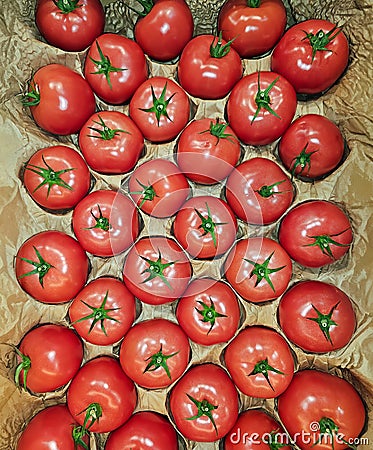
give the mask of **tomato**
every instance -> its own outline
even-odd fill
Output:
[[[190,347],[188,338],[180,326],[168,320],[160,318],[156,318],[139,322],[130,329],[123,340],[120,349],[120,363],[124,371],[134,382],[143,387],[149,389],[159,389],[167,387],[181,376],[185,370],[189,362],[190,354]]]
[[[33,76],[28,90],[23,99],[24,106],[30,107],[31,113],[37,125],[44,130],[57,135],[69,135],[78,132],[83,125],[94,112],[96,107],[94,94],[88,83],[80,74],[61,64],[49,64],[38,69]]]
[[[270,328],[259,326],[249,326],[240,332],[226,347],[224,353],[224,358],[225,364],[236,386],[246,395],[258,398],[274,398],[279,396],[289,385],[293,376],[294,370],[294,359],[290,348],[284,338],[277,332]]]
[[[211,100],[223,98],[227,95],[242,76],[243,68],[239,54],[231,47],[231,42],[227,42],[220,37],[212,35],[206,34],[194,37],[185,47],[182,53],[179,61],[177,70],[178,80],[183,88],[191,95],[198,98]]]
[[[307,114],[300,117],[293,122],[285,132],[280,141],[278,147],[278,153],[281,160],[285,167],[291,172],[292,176],[297,176],[302,179],[309,180],[317,179],[328,175],[339,165],[344,155],[344,140],[338,127],[326,117],[318,114]]]
[[[79,450],[88,449],[88,439],[84,432],[71,415],[65,404],[58,404],[43,409],[33,416],[22,433],[17,444],[16,450],[44,450]]]
[[[17,253],[15,263],[16,278],[23,290],[35,299],[43,303],[57,304],[66,302],[74,298],[79,291],[83,288],[87,279],[89,267],[89,261],[85,252],[78,242],[70,236],[62,232],[53,230],[38,233],[29,238],[22,244]]]
[[[243,77],[234,87],[227,101],[227,114],[229,123],[232,128],[238,137],[243,143],[257,146],[269,144],[280,138],[289,126],[294,116],[296,110],[297,102],[295,90],[285,77],[274,72],[265,71],[263,72],[255,72]]]
[[[98,345],[111,345],[121,340],[131,326],[136,316],[136,306],[134,297],[120,280],[108,276],[104,276],[93,280],[82,289],[70,305],[68,313],[72,325],[79,335],[88,342]]]
[[[130,102],[129,113],[131,117],[143,134],[145,138],[152,142],[158,143],[171,141],[181,132],[188,122],[190,113],[190,104],[188,96],[182,88],[172,80],[164,77],[155,76],[142,83],[135,92]]]
[[[222,33],[224,40],[233,40],[232,46],[239,54],[243,58],[251,58],[260,56],[272,50],[283,34],[286,26],[287,21],[286,10],[281,0],[227,0],[223,5],[219,13],[218,22],[218,28]]]
[[[254,237],[237,241],[225,260],[223,269],[227,280],[239,295],[240,295],[246,300],[255,303],[259,303],[272,300],[278,297],[284,293],[290,281],[292,274],[292,264],[288,255],[281,245],[271,239],[263,237]]]
[[[352,385],[345,380],[334,375],[316,370],[304,370],[295,374],[292,382],[288,388],[278,399],[278,410],[281,421],[300,449],[305,450],[340,450],[350,447],[354,440],[361,432],[365,424],[366,416],[364,405],[358,393]]]
[[[104,111],[93,114],[83,126],[79,133],[79,146],[86,161],[91,168],[97,172],[109,175],[126,173],[133,169],[140,157],[144,149],[144,139],[141,132],[132,120],[126,115],[118,111]]]
[[[72,51],[77,52],[85,50],[104,30],[105,22],[105,14],[103,6],[99,0],[38,0],[36,5],[35,20],[37,26],[41,34],[48,43],[65,51]]]
[[[123,371],[117,359],[110,356],[99,356],[90,360],[83,365],[73,379],[67,391],[67,404],[71,414],[77,422],[91,432],[98,433],[110,432],[122,425],[128,420],[136,407],[137,399],[136,389],[134,384]]]
[[[238,415],[238,394],[232,381],[223,368],[212,363],[193,365],[172,388],[169,400],[169,406],[173,421],[182,435],[188,439],[199,442],[214,442],[226,435],[234,424]]]
[[[108,257],[119,254],[129,248],[138,236],[139,232],[139,217],[135,206],[130,198],[118,191],[110,190],[98,190],[91,193],[78,203],[73,212],[72,219],[72,226],[75,234],[82,247],[88,252],[94,255],[104,257]]]
[[[180,325],[190,339],[200,345],[208,346],[229,341],[234,335],[238,328],[240,320],[240,307],[236,295],[229,285],[222,281],[209,278],[201,278],[192,280],[183,296],[178,301],[175,314]]]
[[[174,163],[168,160],[159,158],[155,158],[140,165],[136,168],[129,179],[128,187],[132,198],[138,207],[142,211],[154,217],[161,218],[171,217],[179,210],[191,192],[190,187],[185,177]]]
[[[289,178],[277,164],[270,159],[259,157],[255,157],[244,162],[235,168],[228,178],[225,188],[225,193],[228,204],[239,219],[252,224],[261,225],[266,225],[274,222],[279,219],[292,203],[294,198],[294,188]]]
[[[173,232],[175,237],[180,244],[193,258],[206,259],[211,259],[220,256],[228,251],[233,244],[237,233],[237,221],[230,207],[222,200],[216,197],[206,195],[192,197],[185,203],[176,215],[173,225]]]
[[[223,181],[230,173],[239,161],[241,151],[240,144],[232,129],[225,122],[218,119],[213,119],[203,118],[190,122],[182,132],[177,143],[177,163],[181,170],[191,181],[202,184],[210,185]]]
[[[131,98],[135,91],[148,77],[148,69],[144,53],[137,43],[130,39],[119,34],[105,33],[95,39],[86,55],[84,66],[84,76],[97,96],[105,102],[109,104],[118,105],[125,103]]]
[[[275,48],[271,57],[271,69],[287,78],[294,87],[297,93],[304,94],[318,94],[324,92],[334,84],[343,73],[347,66],[349,57],[349,47],[347,39],[341,28],[326,20],[316,19],[311,19],[296,24],[288,29]]]
[[[321,267],[332,263],[343,257],[348,251],[352,243],[353,235],[350,222],[348,217],[339,206],[331,202],[322,200],[310,200],[297,205],[286,214],[280,224],[278,235],[279,240],[281,244],[293,260],[305,267]]]
[[[192,276],[192,268],[189,260],[180,246],[173,240],[169,238],[160,236],[147,236],[138,240],[130,250],[126,257],[123,270],[123,278],[125,283],[128,288],[138,299],[147,304],[156,305],[172,302],[181,296],[184,292]]]
[[[170,61],[176,58],[181,52],[187,43],[192,37],[194,29],[193,17],[191,12],[184,0],[142,0],[138,2],[142,5],[143,9],[139,14],[139,18],[135,25],[134,33],[135,39],[147,55],[151,58],[160,61]]]
[[[178,443],[177,434],[170,422],[165,416],[153,411],[139,411],[130,418],[126,423],[116,430],[110,433],[106,442],[105,450],[116,450],[120,448],[138,448],[142,450],[178,450]]]
[[[78,370],[83,360],[83,346],[81,341],[75,332],[65,326],[56,324],[43,324],[28,331],[22,339],[16,351],[17,357],[17,365],[15,373],[15,380],[17,385],[22,385],[25,390],[29,390],[34,393],[44,393],[53,391],[65,385],[71,380]]]
[[[355,313],[350,300],[346,294],[335,286],[319,281],[303,281],[290,288],[281,298],[278,309],[278,316],[280,325],[287,338],[306,352],[324,353],[341,349],[349,343],[356,327],[356,320]]]

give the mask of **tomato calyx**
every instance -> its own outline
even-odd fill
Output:
[[[213,40],[210,46],[210,55],[211,57],[220,59],[227,55],[230,51],[231,49],[231,45],[235,38],[229,40],[226,44],[222,45],[222,32],[220,31],[218,36],[214,36]],[[216,45],[215,42],[216,38],[218,39]]]
[[[268,358],[265,359],[260,361],[259,361],[255,364],[254,369],[247,375],[250,376],[256,375],[258,374],[262,374],[265,378],[272,391],[274,391],[274,389],[270,381],[268,372],[272,372],[283,375],[285,374],[281,371],[271,366],[268,362]]]
[[[162,351],[162,343],[158,352],[145,359],[145,362],[149,361],[143,372],[144,373],[148,372],[149,371],[154,371],[160,368],[164,369],[167,375],[170,380],[172,379],[171,376],[169,368],[167,362],[168,359],[178,354],[180,352],[178,351],[168,355],[165,355]]]
[[[130,192],[130,194],[141,195],[141,201],[139,206],[138,206],[141,210],[141,208],[147,200],[148,201],[153,201],[155,197],[160,197],[156,194],[155,190],[152,185],[146,185],[144,184],[136,178],[137,183],[144,189],[142,191],[138,191]]]
[[[339,428],[335,422],[330,418],[326,417],[322,417],[318,422],[319,426],[319,431],[320,435],[318,439],[314,445],[317,445],[325,439],[325,435],[328,438],[327,442],[330,442],[330,436],[332,441],[332,449],[334,449],[334,440],[337,435],[339,440],[340,438],[344,444],[349,448],[356,450],[357,447],[353,444],[350,443],[341,436],[338,432]]]
[[[308,244],[303,245],[306,247],[318,246],[324,255],[328,255],[331,259],[335,260],[333,253],[330,246],[331,244],[340,247],[349,247],[351,244],[343,244],[336,241],[331,238],[339,236],[349,230],[349,227],[341,232],[329,235],[324,235],[306,236],[315,240],[315,242]]]
[[[21,361],[17,366],[15,371],[14,380],[17,386],[20,387],[20,377],[22,371],[23,373],[23,388],[27,391],[28,391],[27,384],[27,374],[31,367],[31,359],[27,356],[22,353],[18,348],[14,348],[17,355],[21,360]]]
[[[167,86],[167,81],[162,90],[161,95],[157,98],[155,94],[153,86],[151,84],[151,89],[153,104],[152,108],[139,108],[141,111],[149,113],[154,113],[156,117],[158,126],[160,125],[160,120],[162,116],[165,116],[171,123],[172,121],[169,116],[167,111],[167,107],[170,102],[176,93],[176,92],[171,95],[168,99],[165,98],[166,94]]]
[[[209,322],[210,323],[210,327],[207,333],[207,335],[210,333],[214,326],[216,321],[216,318],[221,317],[227,317],[227,315],[217,312],[213,301],[211,297],[209,295],[210,305],[209,307],[206,303],[202,301],[198,301],[196,302],[202,306],[202,310],[199,310],[196,306],[195,309],[202,317],[200,320],[205,323]]]
[[[53,0],[53,2],[58,9],[59,7],[60,12],[63,14],[67,14],[74,11],[79,8],[83,5],[79,5],[79,0]]]
[[[35,252],[38,259],[38,261],[33,261],[29,259],[22,257],[20,257],[21,260],[26,262],[30,264],[36,268],[31,271],[23,274],[22,273],[19,277],[20,279],[29,276],[36,274],[39,278],[39,282],[42,287],[44,287],[43,285],[43,281],[45,276],[51,268],[54,268],[54,266],[45,261],[38,250],[34,245],[33,247]]]
[[[311,305],[314,310],[315,310],[317,314],[317,318],[310,317],[306,317],[306,319],[311,320],[317,323],[324,336],[328,342],[332,345],[333,345],[333,343],[330,334],[330,327],[333,326],[338,326],[338,324],[332,319],[332,315],[334,311],[338,306],[340,302],[336,303],[331,309],[328,314],[324,314],[319,311],[314,305]]]
[[[291,170],[292,180],[295,175],[295,171],[298,165],[301,169],[297,175],[301,175],[308,166],[308,171],[306,172],[309,172],[311,168],[311,156],[318,151],[318,150],[307,152],[308,143],[307,143],[298,156],[297,156],[291,160],[295,162],[291,165]]]
[[[256,192],[260,195],[260,196],[264,198],[268,198],[275,194],[282,194],[287,191],[280,191],[276,192],[272,189],[275,187],[286,181],[285,179],[278,182],[273,183],[272,185],[263,185],[260,189],[253,191]]]
[[[214,419],[212,415],[212,411],[218,408],[218,405],[212,405],[212,404],[207,401],[209,400],[204,399],[201,401],[197,400],[187,393],[186,394],[190,401],[192,401],[197,408],[197,414],[191,417],[185,419],[188,420],[195,420],[203,416],[206,416],[211,422],[214,428],[217,435],[218,435],[218,432],[216,424]]]
[[[247,6],[252,8],[256,8],[260,7],[261,1],[262,0],[247,0]]]
[[[268,268],[269,263],[274,253],[274,250],[262,264],[257,263],[248,259],[244,258],[244,260],[248,262],[254,266],[254,267],[250,275],[250,278],[256,274],[257,279],[255,283],[254,287],[257,287],[260,282],[264,279],[275,293],[275,289],[273,283],[269,276],[272,273],[277,272],[285,268],[286,265],[276,268]]]
[[[141,283],[145,283],[152,280],[158,276],[168,288],[172,291],[172,287],[167,279],[163,273],[165,269],[175,264],[177,261],[168,262],[166,263],[162,263],[162,258],[160,250],[158,250],[158,259],[155,261],[149,259],[141,255],[139,255],[143,260],[149,264],[149,267],[142,272],[142,274],[147,273],[150,275]]]
[[[133,8],[126,4],[124,5],[141,17],[145,17],[152,9],[154,5],[154,1],[152,0],[135,0],[143,7],[143,11],[139,11],[134,8]]]
[[[83,424],[83,428],[84,430],[88,430],[92,427],[95,422],[99,422],[100,417],[102,417],[102,408],[100,404],[98,403],[91,403],[90,405],[79,413],[77,414],[79,415],[85,412],[85,416]]]
[[[103,216],[102,211],[99,204],[97,204],[98,212],[99,210],[99,215],[98,217],[94,214],[92,209],[90,212],[92,216],[96,221],[95,225],[91,227],[86,228],[84,228],[88,230],[98,228],[96,229],[101,229],[104,231],[108,232],[112,227],[109,221],[109,219]]]
[[[37,106],[40,102],[40,94],[39,90],[38,85],[35,85],[30,91],[22,95],[21,101],[23,106],[31,107],[32,106]]]
[[[260,83],[260,72],[258,72],[258,90],[255,97],[255,101],[257,108],[251,121],[251,125],[253,123],[259,114],[259,113],[262,108],[266,110],[276,117],[280,119],[282,118],[270,107],[271,101],[269,94],[272,89],[279,79],[279,76],[274,79],[266,89],[261,90]]]
[[[100,59],[96,60],[89,56],[90,59],[95,66],[96,66],[97,70],[96,72],[91,72],[92,75],[99,74],[104,74],[107,82],[111,90],[112,89],[112,85],[110,77],[110,73],[115,72],[119,72],[127,70],[126,68],[119,68],[112,66],[109,57],[105,56],[97,40],[96,41],[96,46],[99,53]]]
[[[86,429],[82,426],[74,426],[72,430],[72,436],[75,446],[75,448],[81,447],[85,449],[85,450],[89,450],[89,448],[85,442],[83,441],[84,436],[89,435],[89,433],[87,429]]]
[[[98,115],[99,121],[97,121],[93,120],[94,123],[102,127],[102,129],[99,129],[95,127],[88,127],[89,129],[98,133],[98,136],[92,135],[86,135],[89,137],[105,140],[110,140],[112,139],[120,133],[123,132],[121,133],[131,134],[131,133],[122,129],[112,129],[106,125],[104,121],[100,115]]]
[[[210,121],[210,125],[208,130],[205,130],[198,133],[200,134],[209,133],[217,138],[217,142],[216,144],[217,146],[220,140],[221,139],[226,139],[231,142],[233,143],[234,142],[233,135],[228,133],[225,133],[225,131],[228,126],[228,124],[224,122],[220,122],[220,118],[217,118],[215,124],[214,121]]]
[[[327,33],[321,29],[315,34],[307,32],[303,30],[306,35],[301,41],[308,39],[310,44],[312,48],[312,62],[313,62],[317,52],[322,51],[332,52],[332,50],[328,49],[327,46],[330,42],[334,40],[342,30],[336,26]]]
[[[207,203],[206,204],[207,214],[207,218],[205,217],[195,208],[194,209],[196,213],[200,219],[202,223],[198,226],[198,229],[203,229],[203,232],[201,236],[204,236],[210,233],[212,238],[215,249],[217,246],[217,241],[215,231],[216,226],[225,225],[228,223],[223,223],[215,222],[213,221],[210,209]]]

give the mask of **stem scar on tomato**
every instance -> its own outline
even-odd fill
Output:
[[[131,134],[131,133],[122,129],[112,129],[106,125],[104,121],[100,115],[99,116],[98,114],[99,122],[94,120],[92,121],[96,124],[102,127],[102,129],[100,129],[90,126],[88,127],[89,129],[98,133],[98,136],[92,135],[86,135],[89,137],[105,140],[110,140],[117,136],[122,132],[122,133]]]
[[[142,259],[149,264],[149,267],[142,272],[142,274],[149,273],[149,276],[141,283],[145,283],[152,280],[158,276],[166,285],[172,291],[172,287],[167,279],[164,274],[163,271],[168,267],[175,264],[177,261],[168,262],[166,263],[162,263],[162,258],[160,250],[158,250],[158,258],[155,262],[141,255],[138,256]]]
[[[279,119],[282,119],[270,106],[271,102],[269,94],[272,89],[279,79],[280,77],[275,78],[265,90],[261,90],[260,83],[260,71],[258,71],[258,90],[255,97],[255,101],[257,108],[251,121],[251,126],[255,120],[259,114],[259,113],[262,108],[266,110]]]
[[[174,96],[175,96],[176,92],[175,92],[167,99],[165,98],[166,94],[167,86],[167,81],[164,86],[160,96],[157,98],[155,94],[153,86],[151,84],[151,89],[153,104],[152,108],[139,108],[141,111],[149,113],[154,113],[156,117],[158,126],[160,126],[160,120],[163,115],[171,122],[173,122],[169,116],[167,111],[167,107]]]
[[[268,372],[273,372],[278,374],[285,375],[283,372],[271,366],[268,362],[268,357],[264,360],[258,361],[255,365],[253,370],[247,375],[250,376],[256,375],[258,374],[262,374],[265,378],[272,391],[274,391],[274,389],[270,381]]]
[[[113,228],[112,227],[109,221],[109,219],[103,216],[102,211],[99,204],[97,204],[98,209],[99,211],[99,215],[98,217],[94,214],[92,209],[90,212],[92,216],[96,221],[95,225],[91,227],[85,228],[84,229],[88,230],[98,228],[96,229],[101,229],[106,232]]]
[[[205,323],[210,322],[210,327],[207,333],[207,335],[210,333],[214,326],[216,321],[216,318],[221,317],[228,317],[227,315],[217,312],[213,301],[211,297],[209,295],[210,305],[209,307],[205,302],[201,301],[197,301],[202,307],[204,309],[200,310],[196,307],[195,308],[196,311],[202,316],[200,320]]]
[[[109,57],[104,55],[100,46],[97,39],[96,41],[96,45],[100,58],[99,60],[95,60],[90,55],[89,57],[92,62],[96,66],[97,70],[96,72],[91,72],[92,75],[97,75],[104,74],[107,82],[111,90],[112,86],[110,76],[110,72],[121,72],[127,70],[126,68],[119,68],[112,66]]]
[[[325,314],[321,313],[312,303],[311,307],[315,310],[317,314],[317,318],[311,317],[306,317],[306,319],[311,320],[317,323],[324,336],[328,342],[329,342],[332,346],[333,344],[330,334],[330,327],[333,326],[338,326],[338,325],[332,318],[333,313],[340,303],[341,302],[337,302],[330,310],[329,313]]]
[[[172,379],[169,368],[167,362],[168,359],[178,354],[180,352],[178,351],[168,355],[165,355],[162,351],[162,343],[158,352],[145,359],[145,362],[149,361],[143,372],[144,373],[157,370],[159,368],[163,368],[165,371],[167,375],[170,380]]]
[[[34,266],[36,268],[35,269],[29,272],[20,275],[19,277],[20,279],[29,276],[36,274],[38,275],[40,284],[43,288],[43,280],[45,276],[49,271],[52,268],[54,268],[54,266],[45,261],[38,250],[34,245],[33,247],[38,259],[38,262],[22,257],[18,258]]]
[[[328,256],[335,261],[335,258],[330,247],[330,244],[341,247],[349,247],[351,244],[343,244],[336,241],[331,237],[339,236],[349,230],[351,228],[347,228],[341,232],[329,235],[323,234],[325,235],[321,235],[307,236],[307,237],[316,241],[309,244],[305,244],[304,247],[318,246],[322,252],[324,254]]]
[[[216,226],[225,225],[228,223],[222,223],[214,222],[212,218],[211,212],[208,204],[206,202],[207,218],[205,218],[195,207],[194,209],[196,213],[200,219],[202,223],[199,225],[198,229],[203,229],[203,232],[201,236],[205,236],[209,233],[210,233],[212,238],[215,249],[217,246],[217,241],[215,231]]]
[[[272,273],[277,272],[285,268],[286,265],[276,268],[268,268],[269,263],[274,253],[274,250],[262,264],[257,263],[248,259],[244,258],[244,260],[248,262],[254,266],[254,267],[250,275],[250,278],[256,274],[257,279],[254,287],[257,287],[264,277],[264,279],[275,293],[275,289],[271,280],[269,276]]]
[[[310,44],[312,48],[312,63],[316,55],[317,51],[322,51],[333,52],[332,50],[327,48],[327,46],[331,41],[335,39],[342,30],[343,29],[336,26],[333,29],[326,33],[321,29],[315,34],[307,32],[303,30],[306,35],[301,41],[308,39]],[[337,31],[333,36],[333,34],[337,29]]]
[[[187,393],[186,394],[190,401],[192,401],[197,408],[198,411],[197,414],[191,417],[187,418],[184,419],[189,420],[195,420],[203,416],[206,416],[211,422],[214,428],[217,435],[218,435],[218,432],[216,424],[214,419],[212,415],[212,411],[218,408],[218,405],[212,405],[212,404],[207,401],[209,400],[204,399],[201,401],[197,400]]]

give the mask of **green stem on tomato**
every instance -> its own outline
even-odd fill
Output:
[[[257,108],[251,121],[251,125],[258,116],[261,109],[265,109],[277,118],[281,119],[281,117],[274,111],[270,105],[271,101],[269,94],[272,89],[279,79],[279,76],[274,79],[266,89],[262,90],[260,86],[260,71],[258,71],[258,89],[255,97],[255,101]]]
[[[51,268],[54,268],[54,266],[45,261],[38,250],[34,245],[33,247],[35,252],[38,259],[38,261],[33,261],[29,259],[23,257],[19,257],[19,259],[28,263],[35,267],[32,271],[22,274],[17,278],[21,278],[20,279],[24,277],[34,275],[34,274],[38,275],[40,285],[43,287],[43,281],[46,274],[48,273]]]
[[[60,13],[64,14],[68,14],[76,10],[77,9],[82,7],[82,4],[78,4],[80,0],[53,0],[53,2],[58,9],[59,7]]]

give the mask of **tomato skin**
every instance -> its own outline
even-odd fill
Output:
[[[34,201],[43,208],[53,211],[64,211],[72,208],[88,193],[91,183],[91,176],[87,165],[79,153],[72,148],[62,145],[56,145],[37,150],[31,157],[26,165],[23,180],[26,190]],[[41,183],[45,182],[45,178],[42,174],[42,170],[48,171],[48,165],[54,173],[67,170],[58,177],[62,180],[62,184],[54,184],[49,187],[48,183],[40,186]],[[40,174],[34,173],[35,169]]]
[[[347,345],[351,339],[356,327],[356,317],[350,300],[346,294],[335,286],[319,281],[303,281],[290,288],[281,298],[278,309],[278,316],[280,325],[287,338],[306,352],[320,353],[324,353],[340,349]],[[336,324],[331,324],[328,328],[330,339],[323,332],[320,324],[309,318],[318,319],[318,314],[314,308],[324,315],[328,315],[332,310],[331,320]]]
[[[321,30],[326,34],[337,26],[327,20],[311,19],[296,24],[289,28],[276,46],[271,57],[271,70],[279,73],[288,79],[295,89],[297,93],[306,94],[318,94],[323,92],[333,85],[342,74],[348,64],[349,52],[349,47],[347,39],[342,31],[324,47],[328,50],[317,50],[313,58],[311,41],[306,37],[307,33],[311,33],[315,35]]]
[[[89,261],[85,252],[78,242],[70,236],[62,232],[53,230],[38,233],[27,239],[21,246],[17,252],[15,266],[16,277],[22,289],[32,297],[40,302],[54,304],[64,303],[74,298],[79,291],[83,288],[87,279],[89,267]],[[37,249],[43,259],[51,266],[43,278],[43,286],[39,281],[39,276],[37,273],[26,276],[24,275],[36,269],[35,266],[22,259],[22,257],[34,262],[39,262],[35,249]]]
[[[308,267],[321,267],[330,264],[343,257],[349,249],[353,236],[350,221],[346,214],[336,205],[328,201],[320,200],[310,200],[297,205],[284,216],[280,224],[278,235],[279,241],[292,259],[303,266]],[[333,257],[329,256],[325,249],[323,252],[320,247],[316,245],[316,240],[313,236],[328,236],[338,244],[329,243],[329,247]]]
[[[227,41],[234,39],[232,46],[239,54],[243,58],[250,58],[259,56],[264,54],[271,50],[277,43],[283,34],[287,23],[286,10],[281,0],[261,0],[258,7],[250,7],[247,0],[228,0],[224,4],[220,11],[218,19],[218,29],[223,33],[223,38]]]
[[[361,432],[365,422],[366,414],[363,402],[354,387],[345,380],[334,375],[311,369],[297,372],[288,388],[278,399],[278,410],[280,418],[291,437],[296,438],[296,444],[303,450],[332,450],[330,435],[326,434],[319,444],[320,429],[314,426],[321,418],[331,418],[339,428],[338,432],[347,442],[352,438],[356,438]],[[346,449],[347,445],[334,435],[334,450]],[[302,432],[308,437],[302,442]]]

